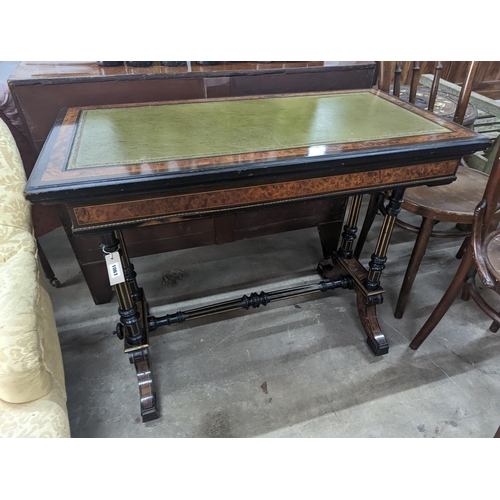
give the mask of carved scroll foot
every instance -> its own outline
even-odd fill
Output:
[[[317,272],[324,278],[333,279],[338,279],[339,276],[350,276],[353,281],[353,286],[357,295],[357,306],[358,312],[362,326],[367,336],[367,343],[374,355],[379,356],[389,353],[389,344],[381,330],[378,321],[376,313],[376,305],[382,304],[384,291],[380,286],[377,290],[371,291],[367,290],[364,285],[366,279],[367,273],[366,269],[354,258],[346,259],[334,254],[331,262],[324,260],[320,261],[317,268]]]
[[[358,313],[364,330],[367,336],[366,342],[375,356],[380,356],[388,353],[389,349],[389,345],[384,335],[381,331],[376,313],[376,304],[382,303],[382,295],[370,297],[369,301],[361,292],[357,291],[357,303]]]
[[[130,362],[134,364],[136,369],[140,395],[140,403],[142,422],[148,422],[157,419],[160,417],[156,394],[154,387],[152,372],[149,357],[149,351],[146,347],[139,350],[129,353]]]

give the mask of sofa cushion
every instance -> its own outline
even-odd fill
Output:
[[[35,255],[30,252],[19,252],[0,265],[0,338],[0,399],[12,403],[24,403],[43,397],[48,393],[53,383],[57,383],[64,391],[64,379],[61,352],[50,299],[46,291],[39,283],[39,267]]]
[[[0,195],[1,199],[0,222],[0,226],[16,227],[32,233],[31,210],[31,206],[29,202],[25,200],[23,193],[26,182],[26,178],[19,152],[12,136],[6,124],[0,120]]]

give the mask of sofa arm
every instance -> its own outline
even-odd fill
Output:
[[[0,400],[0,438],[70,438],[70,430],[65,400],[65,395],[56,383],[51,389],[47,395],[33,402],[17,404],[9,403]]]
[[[12,136],[4,122],[0,120],[0,284],[0,374],[0,436],[16,436],[69,435],[69,428],[66,404],[66,394],[61,350],[50,298],[42,283],[36,245],[32,229],[30,207],[23,194],[26,179],[20,156]]]

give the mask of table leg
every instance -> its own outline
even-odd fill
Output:
[[[129,354],[130,363],[135,365],[140,394],[141,415],[143,422],[151,421],[159,418],[159,412],[152,374],[148,348],[144,348]]]
[[[144,299],[143,289],[138,287],[136,279],[137,274],[136,273],[133,265],[129,258],[127,249],[124,240],[123,235],[121,230],[116,230],[114,233],[116,238],[120,243],[120,250],[123,266],[125,278],[129,286],[132,299],[137,303]]]
[[[340,247],[337,254],[344,258],[353,258],[353,246],[357,231],[357,224],[360,212],[361,205],[363,197],[362,195],[357,195],[352,197],[347,220],[345,224]]]
[[[382,272],[385,267],[387,251],[397,217],[401,210],[401,205],[403,202],[404,188],[400,188],[394,190],[389,198],[386,208],[386,212],[374,253],[372,255],[369,264],[369,271],[366,280],[366,288],[371,291],[376,290],[380,287],[380,279]]]
[[[120,319],[115,332],[120,339],[124,339],[125,352],[129,355],[130,362],[134,364],[136,369],[140,394],[141,415],[144,422],[159,418],[159,414],[151,367],[149,357],[148,322],[148,306],[142,289],[138,287],[134,267],[129,258],[121,231],[115,231],[101,236],[101,247],[104,254],[118,252],[126,281],[114,285],[118,301]]]
[[[57,278],[43,250],[39,243],[37,238],[36,242],[41,265],[46,279],[49,280],[50,284],[54,287],[59,288],[60,286],[60,282]]]
[[[384,291],[380,285],[380,278],[386,262],[386,257],[389,243],[397,216],[400,212],[403,199],[404,189],[395,189],[389,200],[385,217],[374,252],[371,257],[368,272],[354,256],[352,250],[357,230],[356,226],[359,214],[360,204],[357,196],[352,200],[350,210],[339,250],[332,255],[332,265],[325,261],[320,262],[318,269],[319,273],[325,278],[334,279],[347,275],[352,277],[354,288],[357,294],[357,307],[359,316],[367,337],[367,343],[374,354],[378,356],[388,353],[389,345],[384,335],[381,331],[376,314],[376,305],[382,304]]]
[[[367,343],[375,355],[382,355],[388,352],[389,346],[387,341],[380,328],[376,314],[376,305],[383,303],[383,296],[381,293],[373,294],[381,289],[380,282],[381,275],[386,263],[389,244],[397,217],[401,210],[401,206],[405,189],[401,188],[393,191],[389,199],[386,209],[386,214],[379,235],[375,250],[368,265],[369,269],[366,277],[364,283],[366,289],[371,295],[364,294],[362,290],[357,288],[357,302],[358,312],[364,329],[367,334]]]

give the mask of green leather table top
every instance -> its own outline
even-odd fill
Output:
[[[353,93],[220,101],[82,110],[80,116],[66,170],[118,165],[126,165],[230,155],[383,139],[449,133],[448,129],[372,93],[363,91]]]

